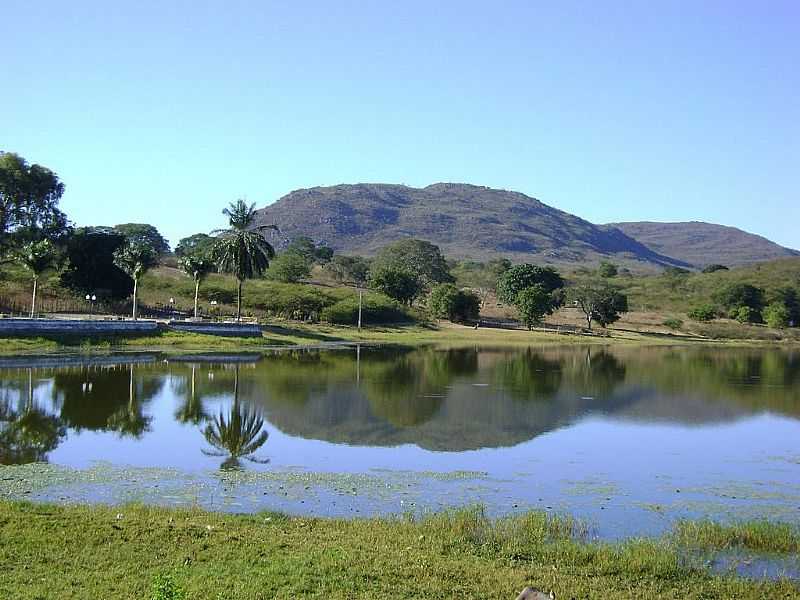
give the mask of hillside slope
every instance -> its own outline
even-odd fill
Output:
[[[464,184],[439,183],[422,188],[385,184],[357,184],[296,190],[258,211],[257,224],[278,224],[281,234],[269,234],[279,248],[289,239],[302,235],[328,244],[338,252],[370,255],[389,242],[409,237],[421,238],[439,245],[447,257],[481,259],[504,256],[513,260],[557,264],[594,263],[605,257],[630,266],[651,267],[682,263],[655,252],[619,230],[596,225],[520,193]]]
[[[657,253],[663,254],[699,267],[716,263],[732,266],[737,266],[796,256],[800,256],[800,252],[783,247],[763,237],[732,227],[702,222],[681,222],[671,223],[649,222],[625,222],[608,224],[609,230],[617,229],[637,240]]]

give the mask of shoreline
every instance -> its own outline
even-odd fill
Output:
[[[75,337],[57,335],[33,337],[28,336],[0,337],[0,355],[10,355],[63,352],[76,353],[101,353],[132,350],[165,351],[237,351],[264,352],[285,349],[321,349],[352,346],[360,344],[388,344],[414,346],[431,344],[454,347],[462,346],[535,346],[540,345],[605,346],[712,347],[776,348],[800,349],[800,344],[793,340],[720,339],[609,329],[606,335],[583,335],[513,329],[477,328],[452,324],[396,326],[371,326],[359,332],[355,327],[278,322],[263,326],[263,337],[238,338],[172,331],[151,335]]]
[[[798,532],[785,526],[754,523],[723,526],[708,522],[689,522],[659,539],[634,539],[612,544],[588,541],[580,524],[572,519],[531,512],[510,518],[488,519],[480,507],[458,509],[416,518],[408,515],[388,518],[344,519],[287,516],[278,512],[240,515],[139,505],[79,506],[0,501],[0,560],[6,567],[0,581],[0,596],[29,600],[42,597],[83,598],[90,589],[93,598],[144,598],[157,585],[167,585],[177,592],[169,598],[426,598],[513,599],[526,584],[554,591],[557,598],[618,598],[623,599],[692,597],[712,599],[800,598],[798,582],[787,578],[747,579],[730,570],[714,573],[708,562],[730,551],[750,551],[777,558],[797,551]]]

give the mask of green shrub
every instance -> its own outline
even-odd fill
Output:
[[[734,318],[741,323],[761,323],[761,315],[759,311],[749,306],[741,306],[735,311]]]
[[[154,578],[152,589],[152,600],[184,600],[186,596],[183,590],[173,579],[171,575],[165,574],[161,574]]]
[[[676,330],[680,329],[683,325],[683,321],[681,319],[673,318],[666,318],[662,323],[662,325],[672,330]]]
[[[265,311],[272,315],[294,320],[319,320],[321,311],[325,308],[331,306],[336,302],[335,298],[319,289],[309,285],[278,283],[269,283],[261,286],[260,293],[251,293],[248,297],[248,306]]]
[[[225,288],[218,285],[210,284],[204,284],[200,286],[199,297],[207,301],[216,301],[221,304],[234,304],[236,301],[236,290]]]
[[[459,290],[454,284],[439,284],[433,288],[428,299],[428,309],[433,318],[443,318],[455,322],[464,322],[475,320],[479,317],[480,305],[480,300],[473,292],[466,290]]]
[[[362,324],[378,324],[399,323],[412,321],[413,317],[407,312],[401,304],[381,294],[364,294],[362,308]],[[358,295],[352,295],[324,308],[320,314],[320,320],[333,324],[356,325],[358,321]]]
[[[691,309],[687,314],[690,319],[701,322],[707,322],[717,318],[717,313],[716,309],[713,305],[706,304]]]
[[[791,320],[790,317],[790,311],[784,303],[780,302],[772,302],[764,311],[763,316],[765,321],[769,327],[781,329],[789,326]]]

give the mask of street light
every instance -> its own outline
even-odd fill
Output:
[[[85,299],[89,304],[90,302],[90,314],[93,315],[94,307],[94,305],[97,299],[97,296],[93,294],[92,295],[86,294]]]

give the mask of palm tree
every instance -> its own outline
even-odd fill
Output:
[[[141,239],[130,239],[114,252],[114,263],[134,280],[132,319],[137,320],[137,294],[138,282],[141,276],[148,270],[157,264],[158,260],[158,254],[152,245]]]
[[[175,414],[176,419],[182,423],[191,423],[196,425],[209,418],[204,409],[202,398],[196,394],[196,365],[191,365],[191,372],[188,389],[183,389],[182,392],[186,394],[184,401]]]
[[[194,307],[194,316],[196,320],[199,316],[198,300],[200,283],[207,275],[215,270],[213,262],[208,258],[200,254],[189,254],[181,257],[178,262],[180,268],[194,280],[195,284]]]
[[[39,241],[26,243],[17,254],[17,260],[33,274],[33,283],[32,300],[30,314],[31,319],[35,316],[35,312],[37,295],[37,286],[40,275],[55,264],[57,257],[57,252],[52,243],[48,240],[43,240]]]
[[[274,249],[261,234],[266,229],[278,229],[275,225],[263,226],[254,226],[255,204],[248,205],[240,199],[222,211],[229,219],[230,229],[221,232],[219,238],[212,247],[211,256],[220,271],[233,274],[238,281],[237,304],[237,321],[241,321],[241,307],[242,287],[245,280],[260,276],[269,266],[269,262],[275,255]]]
[[[235,469],[240,468],[239,458],[244,458],[252,462],[267,463],[270,459],[259,459],[252,456],[267,440],[269,435],[267,431],[262,431],[264,420],[259,411],[241,407],[239,400],[238,381],[239,383],[238,366],[235,373],[234,388],[234,400],[230,411],[227,415],[221,411],[205,429],[203,433],[206,440],[215,450],[201,450],[205,454],[211,456],[225,456],[229,457],[222,463],[222,469]]]

